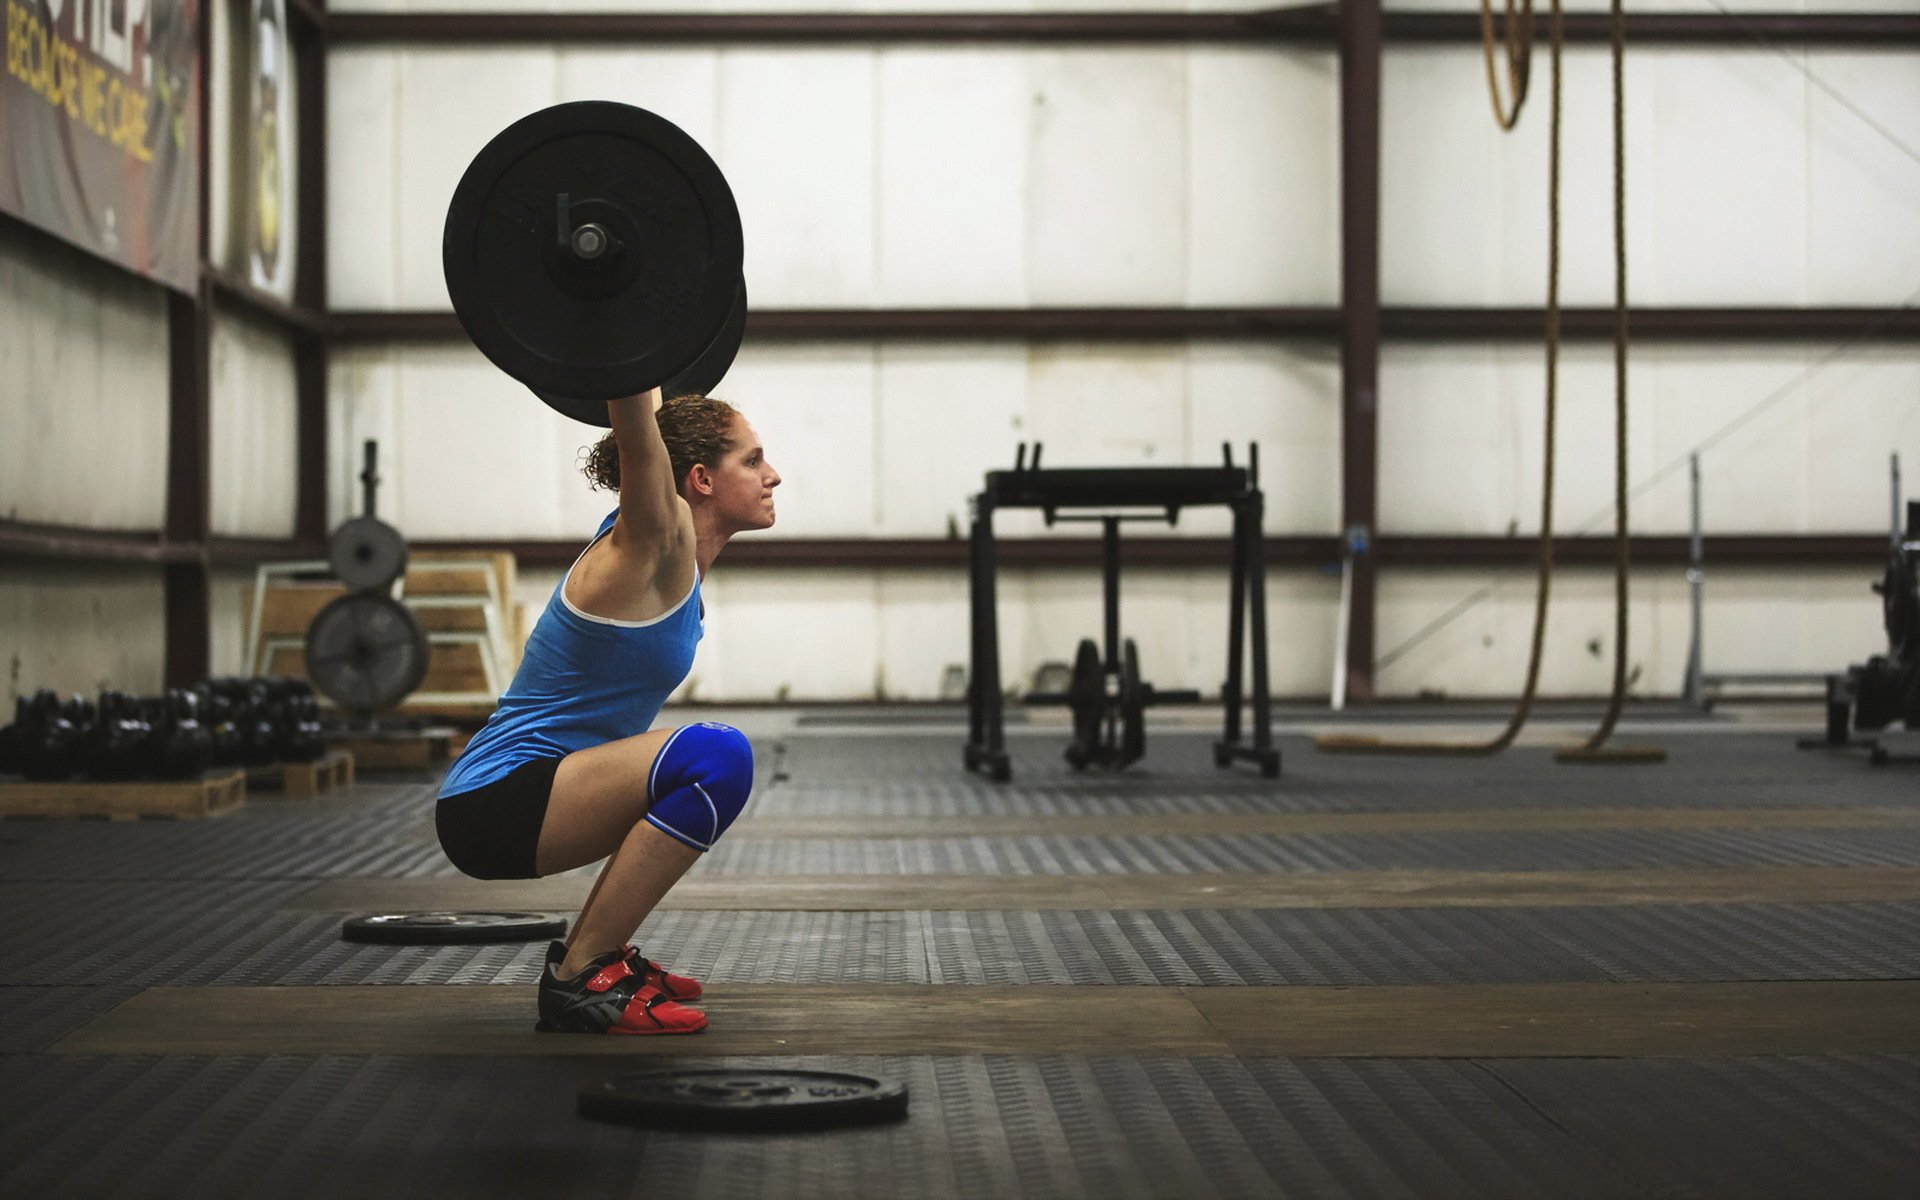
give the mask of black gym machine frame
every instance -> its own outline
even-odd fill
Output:
[[[992,518],[998,508],[1038,508],[1050,526],[1059,521],[1098,521],[1103,527],[1103,674],[1107,682],[1119,677],[1126,687],[1104,687],[1104,724],[1110,741],[1123,716],[1117,709],[1131,708],[1133,753],[1117,753],[1111,744],[1094,760],[1122,766],[1137,757],[1144,739],[1138,728],[1139,710],[1151,704],[1198,699],[1197,693],[1159,692],[1126,674],[1138,670],[1123,653],[1119,619],[1119,525],[1126,520],[1162,520],[1174,525],[1182,508],[1222,504],[1233,513],[1227,674],[1223,688],[1224,728],[1212,751],[1216,766],[1224,768],[1237,761],[1254,761],[1270,779],[1280,773],[1280,755],[1272,740],[1264,569],[1263,495],[1258,486],[1258,445],[1250,446],[1248,467],[1235,467],[1230,446],[1223,445],[1222,467],[1041,468],[1041,445],[1036,443],[1029,464],[1026,443],[1020,443],[1014,469],[986,472],[983,490],[971,499],[969,737],[964,753],[965,767],[1003,783],[1012,777],[1006,748],[996,609],[997,561]],[[1243,668],[1251,625],[1251,742],[1242,741]],[[1077,736],[1068,757],[1088,751]],[[1158,509],[1157,514],[1125,513],[1121,509]]]

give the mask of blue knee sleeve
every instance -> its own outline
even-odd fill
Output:
[[[710,849],[743,808],[749,796],[754,769],[751,745],[745,735],[731,726],[704,722],[682,727],[673,734],[656,757],[649,782],[650,803],[645,820],[674,839],[704,852]]]

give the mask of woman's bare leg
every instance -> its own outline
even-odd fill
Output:
[[[665,894],[697,860],[700,853],[642,820],[649,806],[648,784],[656,757],[676,730],[668,727],[567,755],[557,770],[536,854],[536,869],[543,876],[608,858],[568,938],[567,954],[558,971],[563,977],[579,973],[594,957],[623,948]]]

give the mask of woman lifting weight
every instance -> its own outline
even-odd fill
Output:
[[[538,990],[539,1030],[623,1034],[694,1033],[707,1025],[706,1015],[686,1003],[702,995],[699,981],[667,972],[627,943],[663,896],[726,829],[747,801],[753,773],[752,748],[739,730],[710,722],[651,730],[662,704],[689,672],[704,625],[699,586],[733,534],[774,525],[773,489],[781,482],[748,422],[728,404],[703,396],[678,397],[662,405],[660,390],[608,403],[612,431],[592,450],[584,471],[596,486],[616,490],[620,502],[555,590],[529,637],[522,663],[494,713],[450,768],[441,788],[435,819],[442,848],[460,871],[483,880],[540,877],[607,859],[566,941],[551,944]]]

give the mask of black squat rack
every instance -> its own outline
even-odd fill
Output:
[[[1279,776],[1281,755],[1272,744],[1264,570],[1263,496],[1258,487],[1258,445],[1251,445],[1247,468],[1233,465],[1231,447],[1223,445],[1223,465],[1216,467],[1041,468],[1041,444],[1035,444],[1030,464],[1022,442],[1012,471],[987,471],[983,490],[973,498],[970,553],[971,663],[968,677],[969,738],[964,755],[965,767],[1003,783],[1012,777],[1004,733],[1004,700],[1000,677],[996,603],[997,556],[993,531],[993,512],[1005,508],[1039,508],[1048,522],[1097,521],[1103,526],[1104,650],[1098,653],[1084,641],[1076,663],[1073,692],[1059,698],[1075,708],[1075,737],[1066,754],[1076,768],[1092,763],[1124,767],[1145,750],[1141,710],[1152,704],[1198,700],[1198,693],[1159,692],[1139,680],[1133,642],[1119,636],[1119,525],[1126,520],[1176,521],[1181,508],[1224,504],[1233,514],[1227,674],[1223,689],[1224,730],[1212,757],[1222,769],[1239,760],[1257,763],[1265,777]],[[1251,623],[1252,696],[1251,744],[1242,741],[1243,672],[1249,619]],[[1159,510],[1150,514],[1113,510]]]

